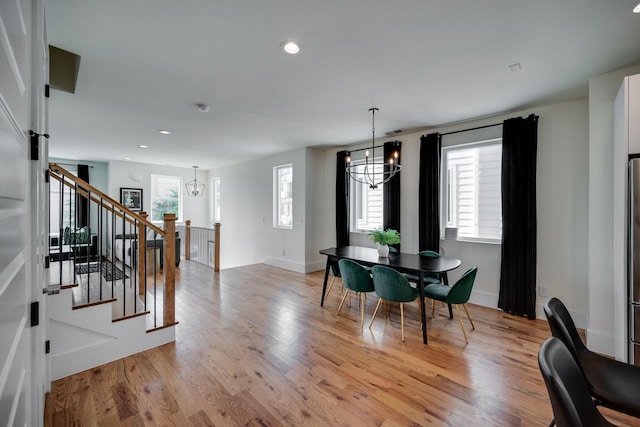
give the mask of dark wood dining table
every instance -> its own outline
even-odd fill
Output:
[[[382,265],[393,269],[399,272],[419,276],[419,283],[424,283],[424,274],[435,273],[443,273],[443,280],[448,286],[446,272],[461,266],[461,260],[442,256],[436,257],[429,257],[406,253],[389,253],[388,257],[379,257],[377,249],[357,246],[345,246],[320,250],[320,254],[327,256],[321,302],[322,307],[324,302],[329,273],[331,265],[341,259],[349,259],[366,266]],[[418,286],[420,292],[421,322],[422,326],[423,342],[427,345],[427,330],[424,300],[424,286]]]

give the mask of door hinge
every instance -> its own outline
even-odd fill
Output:
[[[31,151],[30,156],[31,160],[39,160],[39,137],[42,136],[46,138],[49,138],[49,134],[39,134],[35,132],[32,130],[30,130],[30,137]]]
[[[45,343],[45,354],[49,354],[51,350],[50,349],[50,340],[46,340]]]
[[[31,327],[38,326],[39,324],[39,301],[36,301],[31,303]]]
[[[30,131],[31,153],[30,152],[31,158],[30,156],[31,160],[39,160],[39,134],[36,133],[32,131]]]
[[[45,90],[44,94],[45,98],[49,98],[50,96],[50,86],[49,84],[45,84]]]
[[[50,172],[47,168],[47,170],[45,170],[45,183],[49,183],[50,181]]]
[[[61,293],[60,292],[60,285],[58,284],[53,284],[55,285],[50,285],[43,289],[43,294],[52,295]]]
[[[49,269],[50,267],[50,262],[51,260],[49,255],[47,255],[43,258],[45,258],[45,269]]]

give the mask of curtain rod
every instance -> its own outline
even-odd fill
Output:
[[[459,133],[476,130],[502,125],[504,123],[494,123],[496,124],[484,125],[486,126],[481,126],[465,129],[443,133],[440,135],[443,136]]]

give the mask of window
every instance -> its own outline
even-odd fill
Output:
[[[351,231],[368,231],[381,228],[383,224],[383,184],[379,185],[377,189],[372,189],[366,184],[351,180],[350,202],[351,204]],[[364,172],[365,164],[365,159],[360,160],[352,160],[351,165],[356,167],[359,172]],[[384,168],[380,165],[383,161],[382,157],[377,157],[372,161],[378,165],[373,172],[378,173],[382,173]]]
[[[292,187],[293,181],[292,164],[274,167],[274,227],[285,228],[292,229],[293,219],[293,196]]]
[[[458,228],[458,238],[463,240],[500,241],[502,234],[501,193],[501,161],[502,151],[501,138],[487,141],[443,148],[443,167],[442,192],[443,226]]]
[[[213,222],[220,222],[220,177],[214,177],[212,181],[212,185],[213,197],[212,196],[213,204]]]
[[[51,179],[51,185],[49,186],[50,198],[50,223],[51,231],[56,230],[60,228],[64,230],[67,227],[75,230],[76,216],[75,206],[76,204],[76,194],[75,190],[66,186],[62,186],[58,180]],[[75,176],[77,176],[77,172],[70,172]],[[62,199],[62,212],[60,208],[61,199]],[[71,182],[67,178],[66,182]],[[61,190],[63,193],[62,198],[61,195]]]
[[[151,221],[158,222],[162,222],[164,218],[164,213],[174,213],[180,219],[182,219],[182,178],[178,177],[157,175],[151,175]]]

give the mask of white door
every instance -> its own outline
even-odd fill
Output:
[[[44,25],[43,0],[2,0],[0,4],[0,378],[0,425],[16,426],[41,425],[43,417],[43,397],[46,372],[44,345],[43,317],[39,319],[40,326],[31,326],[31,302],[39,302],[40,310],[44,308],[42,296],[43,281],[42,262],[38,262],[35,254],[41,254],[43,244],[38,236],[42,232],[38,224],[37,206],[39,185],[34,182],[32,170],[42,167],[42,160],[34,162],[30,160],[30,145],[29,130],[34,129],[37,133],[44,122],[44,103],[38,105],[33,88],[43,88],[44,83],[36,82],[42,77],[44,51],[38,52],[43,46],[43,29],[33,32],[34,25]],[[42,117],[35,117],[33,112],[38,112]]]

